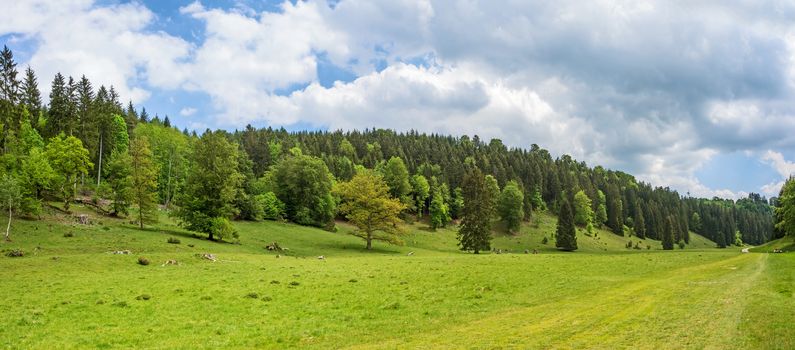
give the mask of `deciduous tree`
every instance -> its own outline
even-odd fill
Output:
[[[381,176],[369,171],[358,172],[349,182],[338,183],[334,188],[334,193],[341,198],[340,212],[354,225],[359,229],[351,234],[366,240],[366,249],[372,249],[372,240],[379,240],[397,244],[401,242],[399,238],[400,231],[397,225],[401,223],[399,216],[401,211],[405,209],[405,205],[390,195],[388,186]]]

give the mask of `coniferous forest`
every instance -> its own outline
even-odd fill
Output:
[[[588,165],[565,155],[557,157],[535,144],[529,149],[507,147],[499,139],[483,140],[476,136],[456,136],[374,129],[351,131],[313,131],[289,132],[283,129],[246,127],[232,132],[221,130],[190,131],[171,124],[167,116],[162,118],[123,100],[112,86],[95,86],[84,76],[77,78],[55,74],[46,104],[39,88],[40,80],[33,69],[17,67],[12,53],[7,47],[2,51],[0,79],[0,114],[2,126],[2,177],[6,207],[12,214],[35,218],[47,202],[61,202],[66,212],[73,201],[89,202],[106,215],[133,217],[141,226],[156,218],[153,212],[159,204],[170,209],[185,228],[222,239],[236,235],[228,220],[257,220],[283,218],[299,224],[331,228],[338,213],[339,196],[333,192],[334,183],[351,181],[361,169],[373,169],[389,187],[388,195],[402,204],[401,216],[430,215],[434,227],[442,227],[462,219],[467,203],[468,184],[481,184],[487,194],[474,194],[472,198],[491,198],[482,212],[504,220],[510,232],[518,220],[532,220],[538,211],[561,212],[563,204],[571,207],[578,226],[605,227],[615,234],[688,245],[691,231],[707,237],[721,247],[745,243],[757,245],[782,236],[785,230],[776,226],[773,206],[778,202],[753,193],[741,200],[696,198],[636,180],[631,174]],[[488,249],[487,242],[471,250]]]

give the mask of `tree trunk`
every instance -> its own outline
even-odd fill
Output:
[[[139,205],[139,221],[140,229],[143,229],[144,227],[143,216],[142,211]]]
[[[167,178],[166,195],[165,202],[164,204],[166,208],[168,208],[170,203],[171,197],[171,172],[173,155],[169,158],[168,173]]]
[[[209,234],[209,239],[210,241],[214,241],[213,233],[211,231]]]
[[[371,250],[372,248],[372,235],[369,231],[367,234],[366,243],[366,248],[367,250]]]
[[[99,189],[101,178],[102,165],[102,161],[103,141],[102,134],[100,131],[100,137],[99,158],[98,166],[97,181],[97,189]]]
[[[5,239],[6,241],[10,241],[9,237],[11,221],[12,219],[12,213],[11,204],[9,200],[9,215],[6,233],[5,234]]]

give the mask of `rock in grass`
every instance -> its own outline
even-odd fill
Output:
[[[179,244],[182,242],[178,239],[173,237],[169,237],[167,240],[167,243],[172,244]]]
[[[148,294],[142,294],[138,296],[137,295],[136,300],[142,300],[146,301],[151,299],[151,296]]]
[[[147,258],[143,257],[139,257],[138,260],[138,264],[145,266],[149,265],[150,263],[150,262]]]
[[[25,253],[20,249],[14,249],[6,253],[6,256],[11,257],[23,257]]]

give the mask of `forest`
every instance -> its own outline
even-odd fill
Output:
[[[529,149],[505,146],[500,139],[483,140],[478,137],[429,134],[369,128],[361,130],[288,132],[284,129],[246,127],[239,131],[207,130],[199,133],[172,125],[170,120],[124,101],[112,86],[95,86],[85,77],[55,75],[45,104],[34,69],[17,67],[12,52],[5,46],[0,57],[0,171],[3,208],[12,216],[36,218],[45,205],[69,212],[70,203],[79,201],[108,216],[127,217],[142,227],[157,220],[157,208],[167,209],[186,229],[207,234],[210,239],[234,239],[237,234],[230,220],[281,220],[333,230],[337,218],[357,222],[356,203],[367,200],[353,195],[363,189],[384,201],[379,208],[390,211],[391,228],[401,221],[413,221],[427,216],[432,229],[461,223],[461,250],[488,250],[488,237],[474,237],[494,229],[512,233],[521,221],[532,221],[539,212],[548,211],[572,222],[578,231],[588,235],[595,227],[605,227],[618,236],[661,239],[664,249],[689,244],[691,231],[709,238],[720,247],[745,244],[758,245],[784,235],[788,228],[782,201],[752,193],[742,200],[696,198],[637,180],[630,174],[580,162],[567,155],[555,156],[534,143]],[[395,240],[384,222],[364,239]],[[577,247],[559,240],[561,249]]]

